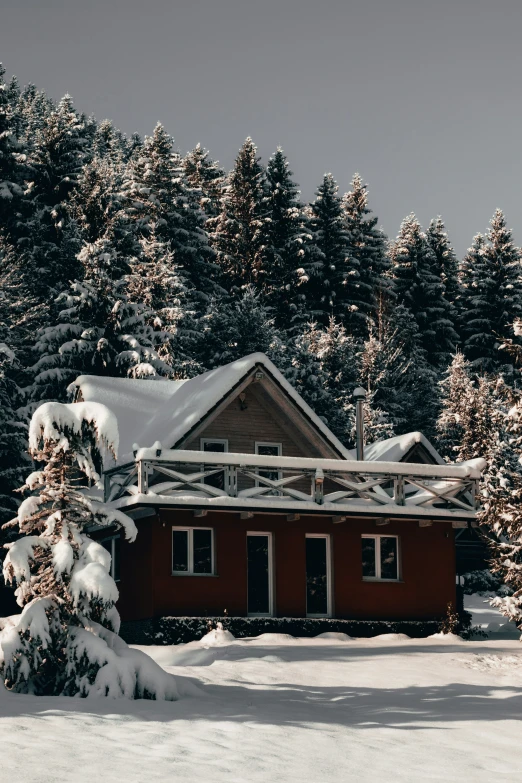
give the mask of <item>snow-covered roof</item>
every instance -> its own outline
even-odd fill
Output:
[[[253,353],[243,358],[190,379],[177,381],[161,379],[152,380],[116,378],[82,375],[70,386],[80,390],[83,400],[103,403],[114,413],[118,421],[120,443],[118,463],[133,460],[134,443],[145,449],[158,441],[167,449],[177,448],[199,423],[257,367],[263,368],[342,459],[356,460],[356,452],[346,448],[315,413],[264,353]],[[445,464],[441,456],[421,432],[412,432],[366,446],[364,456],[366,461],[400,462],[416,444],[422,445],[436,464]]]
[[[80,390],[83,400],[101,402],[111,409],[118,419],[120,438],[119,462],[132,460],[133,444],[148,446],[158,440],[167,448],[175,448],[213,408],[237,386],[255,367],[260,366],[270,375],[339,455],[345,459],[353,459],[353,453],[344,447],[323,421],[318,417],[264,353],[254,353],[229,364],[185,381],[124,379],[90,376],[80,376],[71,386]]]
[[[397,436],[365,446],[364,453],[365,460],[372,461],[401,462],[414,446],[419,445],[423,446],[428,453],[437,464],[444,465],[445,461],[442,457],[425,436],[421,432],[417,431]]]

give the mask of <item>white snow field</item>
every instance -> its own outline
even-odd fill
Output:
[[[215,631],[212,637],[185,645],[140,647],[177,678],[188,678],[180,692],[193,694],[175,702],[37,697],[0,692],[1,780],[28,783],[115,781],[143,783],[174,780],[222,783],[292,781],[303,783],[460,781],[514,781],[522,777],[522,644],[515,640],[462,642],[458,637],[411,640],[400,635],[387,635],[368,640],[352,639],[338,633],[312,639],[297,639],[279,634],[266,634],[250,640],[233,640]]]

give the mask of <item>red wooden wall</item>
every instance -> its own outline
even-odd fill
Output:
[[[329,517],[302,517],[299,521],[289,522],[284,515],[257,515],[248,520],[241,520],[238,514],[210,512],[203,519],[195,519],[191,511],[161,509],[160,516],[137,521],[139,533],[135,543],[122,542],[120,600],[118,604],[123,621],[170,615],[221,615],[225,607],[230,615],[245,615],[247,582],[246,555],[246,531],[273,532],[275,581],[275,616],[306,616],[305,571],[305,533],[328,533],[331,537],[333,576],[333,617],[351,619],[425,619],[444,615],[448,601],[455,603],[455,555],[454,532],[450,523],[435,523],[430,527],[419,528],[417,521],[400,521],[378,528],[373,520],[351,520],[334,525]],[[172,576],[171,571],[171,525],[213,527],[217,576]],[[400,583],[362,581],[361,566],[361,533],[395,534],[399,536],[402,568]]]

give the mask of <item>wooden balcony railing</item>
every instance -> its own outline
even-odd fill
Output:
[[[137,450],[134,462],[105,471],[105,500],[119,506],[134,502],[160,505],[180,503],[221,508],[228,506],[263,508],[274,510],[282,508],[307,511],[320,507],[347,512],[359,509],[380,509],[379,515],[394,510],[402,516],[432,516],[473,518],[479,505],[478,494],[480,469],[469,465],[429,465],[263,456],[232,453],[227,454],[154,448]]]

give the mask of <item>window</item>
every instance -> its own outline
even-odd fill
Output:
[[[331,615],[331,588],[330,565],[330,541],[329,536],[318,534],[308,534],[306,538],[306,608],[307,616],[316,617],[322,617]]]
[[[363,579],[368,580],[382,580],[395,581],[399,579],[399,557],[398,536],[374,535],[364,535],[362,538],[362,571]]]
[[[262,442],[255,442],[255,454],[263,456],[281,456],[282,452],[282,443]],[[283,477],[280,471],[273,471],[257,470],[258,475],[265,477],[275,482]],[[271,490],[268,494],[279,494],[277,490]],[[257,483],[259,487],[259,482],[257,482]]]
[[[205,439],[201,438],[200,445],[202,451],[216,453],[228,453],[228,439]],[[219,489],[224,489],[224,470],[222,470],[204,479],[203,483],[213,486]],[[206,471],[218,467],[213,465],[211,466],[203,466]]]
[[[184,528],[172,527],[172,574],[201,575],[212,575],[214,571],[214,559],[213,530],[209,528]]]
[[[100,540],[99,543],[107,550],[111,557],[110,575],[116,582],[120,581],[120,545],[121,539],[118,535]]]

